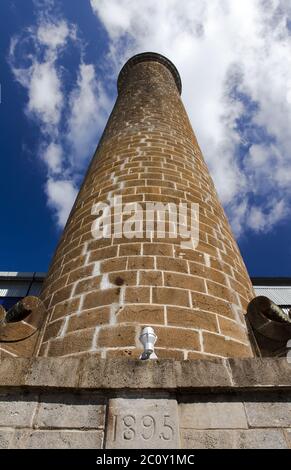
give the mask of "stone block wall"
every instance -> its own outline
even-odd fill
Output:
[[[92,357],[88,360],[72,358],[57,359],[43,358],[31,360],[5,358],[0,364],[0,448],[92,448],[96,449],[125,448],[148,449],[152,448],[169,449],[275,448],[291,449],[291,365],[284,359],[248,359],[204,361],[187,361],[181,362],[168,360],[143,362],[130,360],[100,360]]]

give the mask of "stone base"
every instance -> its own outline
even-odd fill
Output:
[[[86,358],[4,358],[0,364],[0,448],[42,448],[147,449],[264,448],[291,448],[291,366],[285,358],[275,359],[237,359],[206,361],[137,361],[124,359],[116,360],[102,360],[90,356]]]

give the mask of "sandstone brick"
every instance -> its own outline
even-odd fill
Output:
[[[282,432],[278,430],[267,429],[245,430],[197,430],[187,429],[182,431],[181,435],[182,447],[186,449],[286,449],[286,443]]]
[[[62,271],[62,275],[64,275],[80,267],[80,266],[84,266],[85,258],[84,254],[70,261],[63,266]]]
[[[180,361],[184,360],[184,351],[174,349],[164,348],[155,348],[155,352],[159,360],[160,359],[170,359],[168,358],[175,360]]]
[[[204,254],[194,250],[183,248],[179,246],[175,246],[174,249],[175,256],[180,259],[187,260],[196,261],[196,262],[204,264],[205,263]]]
[[[119,302],[120,298],[120,287],[118,288],[112,288],[104,290],[101,290],[87,294],[85,297],[82,308],[85,309],[89,309],[97,307],[102,306],[110,305],[114,303]]]
[[[49,345],[48,354],[50,356],[62,356],[81,352],[90,350],[92,346],[93,337],[95,332],[95,328],[91,328],[89,329],[73,332],[67,335],[62,338],[51,340]]]
[[[93,397],[87,394],[83,394],[67,393],[62,396],[59,394],[53,395],[50,393],[42,393],[40,399],[39,408],[34,420],[34,425],[36,429],[40,428],[47,429],[75,428],[76,429],[100,429],[104,428],[105,422],[105,408],[103,400],[97,396]]]
[[[108,349],[106,352],[106,358],[110,359],[121,358],[126,358],[139,359],[142,353],[142,349],[138,349],[133,347],[131,348],[123,348],[119,347],[118,349]]]
[[[14,433],[13,429],[0,429],[0,450],[4,449],[8,449]]]
[[[190,329],[185,328],[165,327],[156,327],[155,331],[158,337],[156,344],[156,348],[172,348],[194,350],[200,351],[201,349],[199,337],[199,333]]]
[[[152,302],[157,304],[170,305],[177,305],[182,306],[189,307],[189,296],[188,291],[167,287],[161,288],[163,287],[157,287],[152,289]]]
[[[190,360],[198,360],[215,361],[217,357],[209,355],[202,353],[194,351],[196,352],[193,352],[189,351],[188,353],[187,351],[187,359]]]
[[[32,417],[36,411],[38,398],[36,394],[31,394],[29,398],[25,397],[25,393],[20,394],[16,394],[10,391],[11,393],[1,394],[0,399],[0,418],[1,426],[8,428],[25,427],[30,427],[32,424]]]
[[[124,270],[126,269],[127,258],[125,257],[122,257],[118,258],[113,258],[108,260],[104,260],[101,265],[100,271],[103,273],[107,273]]]
[[[239,300],[242,307],[243,313],[246,314],[249,303],[252,298],[255,298],[253,297],[249,298],[251,299],[246,299],[243,297],[239,295]]]
[[[111,273],[109,275],[109,281],[112,285],[121,286],[123,285],[128,286],[136,285],[137,283],[137,272],[135,271],[123,271],[119,272]]]
[[[110,306],[106,307],[101,307],[89,310],[82,311],[81,315],[74,315],[70,317],[67,329],[67,333],[87,328],[93,327],[99,325],[108,324],[110,321]]]
[[[30,431],[25,440],[26,444],[24,448],[29,449],[101,449],[103,442],[103,431],[100,430],[96,431],[88,431],[80,430],[82,431],[71,430],[73,431],[65,430],[36,430],[34,431]],[[20,433],[24,433],[22,430]]]
[[[82,255],[83,250],[83,246],[75,246],[80,242],[75,242],[77,241],[74,242],[64,246],[63,254],[64,258],[63,259],[63,263],[65,264],[70,261]]]
[[[67,300],[61,304],[56,305],[53,312],[52,319],[52,320],[56,320],[58,318],[63,317],[67,315],[70,315],[78,310],[80,303],[80,299],[79,297],[68,300]]]
[[[115,245],[116,246],[111,246],[103,248],[98,249],[94,251],[90,254],[89,263],[109,258],[113,258],[117,256],[117,246]]]
[[[96,240],[92,240],[92,235],[90,230],[89,235],[89,237],[86,237],[86,241],[83,236],[82,242],[84,243],[84,242],[89,240],[87,250],[87,252],[95,252],[95,250],[98,250],[102,248],[108,248],[108,253],[110,253],[109,249],[112,242],[111,238],[104,238]],[[91,224],[89,224],[88,228],[91,228]],[[100,202],[103,202],[103,199],[101,198]],[[95,219],[95,215],[94,217],[93,221]]]
[[[101,348],[121,347],[135,346],[136,342],[136,338],[137,332],[136,327],[132,325],[125,325],[127,326],[119,325],[121,326],[102,327],[99,332],[97,340],[97,346]]]
[[[125,296],[125,302],[128,303],[149,303],[150,301],[150,288],[146,287],[126,287]]]
[[[141,253],[142,245],[139,243],[131,243],[129,244],[121,245],[119,249],[119,256],[129,256],[140,255]]]
[[[74,270],[70,275],[69,275],[67,284],[70,284],[80,280],[80,279],[88,277],[92,274],[94,266],[93,264]]]
[[[225,397],[216,397],[205,395],[201,403],[181,403],[179,408],[180,414],[180,425],[182,428],[199,429],[247,429],[248,427],[243,403],[233,401],[231,397],[226,402]]]
[[[200,309],[218,314],[235,320],[235,315],[231,305],[229,302],[207,295],[206,294],[192,293],[192,302],[193,308],[197,310]]]
[[[48,342],[42,342],[42,346],[40,348],[38,352],[38,356],[42,357],[46,357],[47,351],[49,344]]]
[[[211,256],[210,261],[211,267],[222,272],[223,272],[228,275],[232,276],[232,268],[228,264],[221,261],[215,258],[212,258]]]
[[[204,329],[209,331],[218,332],[218,327],[216,315],[205,311],[199,311],[191,309],[182,308],[176,307],[167,307],[167,321],[169,325],[177,326],[182,325],[186,327],[198,329]]]
[[[197,249],[202,252],[206,253],[212,256],[217,256],[217,248],[216,248],[209,244],[202,241],[199,241],[199,243]]]
[[[204,280],[198,277],[197,277],[175,273],[164,272],[164,285],[166,286],[173,287],[177,287],[192,290],[194,291],[205,292],[205,285]]]
[[[163,283],[162,272],[160,271],[140,271],[139,276],[139,284],[145,286],[161,286]]]
[[[245,345],[232,340],[228,337],[221,336],[211,333],[203,332],[203,336],[204,352],[214,354],[225,357],[248,357],[252,355],[249,347]]]
[[[140,257],[130,257],[128,260],[128,269],[154,269],[154,258],[152,257],[138,256]]]
[[[157,260],[157,269],[159,269],[165,271],[170,271],[184,273],[188,273],[188,265],[186,261],[185,260],[176,258],[158,257]]]
[[[50,338],[58,336],[64,323],[64,322],[63,318],[62,320],[58,320],[53,322],[54,323],[50,323],[46,329],[43,339],[44,342],[48,341]]]
[[[250,427],[255,428],[291,428],[291,408],[290,395],[285,392],[284,395],[273,394],[270,396],[259,398],[255,401],[247,397],[244,404],[248,422]]]
[[[117,322],[135,322],[141,324],[149,325],[156,324],[164,324],[164,308],[159,306],[143,305],[127,305],[123,307],[119,311],[117,315]]]
[[[207,289],[209,294],[231,302],[235,303],[236,299],[236,298],[233,293],[233,291],[229,289],[229,288],[215,282],[210,281],[206,281],[207,285]]]
[[[55,292],[63,288],[68,284],[71,282],[68,282],[69,275],[67,274],[65,274],[65,275],[58,278],[50,283],[48,290],[48,296],[51,292]]]
[[[75,289],[75,295],[78,295],[99,289],[102,277],[100,276],[95,276],[88,279],[83,280],[79,282],[78,283]]]
[[[226,319],[227,318],[218,317],[219,321],[219,325],[221,333],[222,334],[242,342],[247,343],[248,341],[247,330],[233,321]]]
[[[209,279],[217,283],[223,284],[226,285],[226,279],[224,273],[220,271],[207,267],[199,263],[191,262],[189,262],[189,273],[195,276],[200,276],[206,279]]]
[[[250,294],[249,290],[249,286],[245,287],[247,286],[242,285],[238,282],[233,279],[230,278],[230,284],[233,290],[239,293],[239,294],[245,298],[247,298]]]
[[[143,247],[143,251],[144,255],[150,255],[163,256],[172,257],[173,255],[173,246],[169,244],[157,243],[145,243]]]
[[[59,290],[54,294],[52,299],[51,306],[53,306],[69,298],[70,298],[71,292],[72,294],[73,287],[74,286],[70,285]]]

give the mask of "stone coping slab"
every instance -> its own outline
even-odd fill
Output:
[[[156,360],[144,361],[129,359],[102,359],[92,356],[79,357],[21,358],[5,358],[0,361],[0,388],[10,387],[27,388],[98,390],[102,389],[119,390],[152,390],[157,389],[173,391],[181,390],[214,391],[259,390],[272,388],[283,389],[291,389],[291,367],[286,358],[262,358],[225,359],[181,361],[167,360]]]

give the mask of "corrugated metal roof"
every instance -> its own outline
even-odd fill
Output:
[[[257,296],[266,296],[276,304],[279,305],[286,305],[291,306],[291,286],[254,286],[254,289]]]
[[[29,295],[34,296],[39,296],[43,285],[43,282],[33,282],[33,283],[30,288],[29,293]]]
[[[31,279],[42,280],[46,277],[46,273],[44,272],[4,272],[0,271],[0,279],[6,280],[23,279],[27,279],[27,280]]]
[[[0,297],[22,297],[26,296],[30,283],[29,281],[4,281],[0,282]]]

